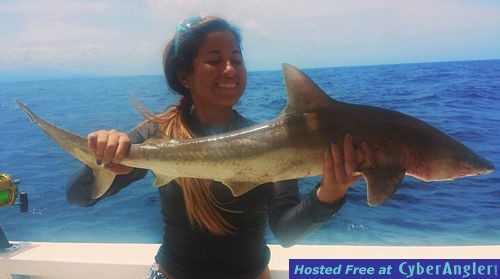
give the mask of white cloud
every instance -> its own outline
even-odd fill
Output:
[[[373,1],[369,0],[317,0],[303,1],[277,0],[234,1],[222,0],[203,1],[199,0],[90,1],[78,0],[29,0],[25,1],[0,1],[0,70],[34,67],[80,69],[84,71],[106,68],[109,72],[120,73],[161,72],[160,63],[162,48],[174,31],[177,23],[186,16],[214,14],[222,16],[242,28],[244,46],[247,63],[251,69],[278,68],[283,61],[309,67],[318,66],[401,62],[429,60],[452,57],[468,59],[469,57],[500,58],[492,52],[499,49],[500,27],[500,5],[486,1],[444,0]]]

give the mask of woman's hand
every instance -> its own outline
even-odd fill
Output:
[[[320,201],[327,203],[333,203],[339,200],[344,196],[351,185],[363,176],[360,174],[356,173],[357,166],[362,164],[364,169],[366,166],[371,167],[375,165],[374,158],[374,151],[364,142],[362,142],[359,149],[354,148],[352,136],[347,134],[343,141],[343,149],[339,145],[342,143],[337,143],[334,139],[331,144],[331,148],[326,150],[324,155],[323,170],[323,178],[317,191],[317,196]]]
[[[131,144],[128,134],[114,130],[101,130],[90,133],[87,137],[88,141],[88,149],[94,154],[98,165],[102,164],[111,171],[116,174],[125,174],[130,173],[133,169],[132,167],[124,166],[119,164],[129,151]]]

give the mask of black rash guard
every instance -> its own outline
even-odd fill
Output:
[[[178,279],[191,278],[247,278],[252,279],[257,277],[268,265],[270,258],[270,251],[265,242],[266,218],[274,235],[282,246],[289,247],[322,225],[343,206],[346,197],[333,204],[325,204],[318,200],[315,189],[300,202],[297,180],[289,180],[260,185],[242,196],[235,198],[227,187],[217,182],[212,183],[210,187],[215,196],[229,211],[219,211],[229,222],[237,228],[234,233],[226,236],[216,236],[204,229],[192,228],[186,216],[186,210],[182,190],[177,183],[173,181],[159,188],[161,207],[165,229],[162,243],[155,258],[156,262],[166,271]],[[93,176],[90,168],[83,165],[69,182],[67,190],[67,198],[69,202],[81,206],[91,206],[103,198],[114,194],[135,181],[144,177],[148,171],[144,169],[135,169],[129,174],[117,176],[108,191],[98,199],[91,199]],[[156,133],[156,124],[147,123],[133,129],[129,134],[132,143],[141,143]],[[201,135],[216,133],[221,131],[209,131],[193,116],[187,115],[187,124],[196,134]],[[236,118],[231,129],[242,128],[253,124],[235,112]]]

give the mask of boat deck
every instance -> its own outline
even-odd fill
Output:
[[[15,252],[0,254],[0,279],[22,278],[41,279],[72,279],[105,278],[135,279],[142,278],[147,274],[160,244],[99,243],[69,243],[47,242],[18,242],[12,241],[11,244],[17,244],[21,247]],[[288,249],[277,245],[270,245],[272,256],[270,266],[273,279],[283,279],[288,278],[289,259],[432,259],[498,259],[500,252],[500,245],[488,246],[434,246],[430,247],[390,246],[348,246],[326,245],[297,245]],[[26,275],[20,277],[11,275]]]

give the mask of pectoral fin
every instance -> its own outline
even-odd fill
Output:
[[[92,167],[93,173],[95,178],[93,183],[92,194],[92,199],[96,199],[102,196],[109,188],[117,175],[108,170],[98,166],[94,164],[90,167]]]
[[[405,174],[405,170],[400,166],[377,166],[376,168],[364,171],[363,171],[367,184],[367,201],[370,206],[376,206],[384,203],[391,198],[396,191],[400,184]]]
[[[248,192],[261,184],[261,183],[252,182],[232,181],[221,181],[221,183],[222,183],[228,187],[231,191],[234,197],[237,197],[242,195]]]

